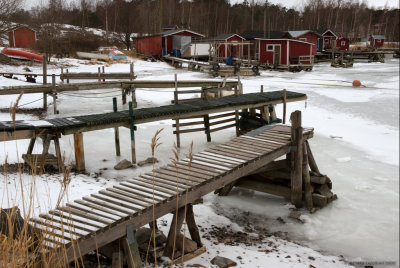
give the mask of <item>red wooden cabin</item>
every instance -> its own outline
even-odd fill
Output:
[[[321,42],[318,47],[318,51],[322,51],[326,49],[331,49],[334,45],[335,40],[339,37],[331,30],[329,29],[324,29],[322,30],[317,30],[317,33],[321,35],[320,39],[321,41]]]
[[[291,39],[257,39],[258,45],[259,62],[264,63],[276,65],[283,65],[288,66],[294,64],[313,64],[313,44],[307,42]]]
[[[382,47],[384,44],[385,36],[383,35],[371,35],[369,38],[369,46],[373,47],[378,48]]]
[[[32,29],[25,26],[23,26],[14,29],[8,33],[9,37],[9,46],[12,47],[16,47],[29,48],[33,47],[36,41],[36,31]]]
[[[321,35],[313,31],[309,30],[305,30],[303,31],[288,31],[284,34],[282,38],[292,38],[301,41],[305,42],[310,43],[313,45],[312,50],[312,54],[316,56],[318,44],[318,40],[321,36]]]
[[[349,50],[349,46],[350,42],[348,38],[342,37],[338,37],[336,40],[336,48],[337,48],[342,51],[347,51]]]
[[[201,39],[204,35],[188,30],[182,29],[178,29],[176,30],[170,30],[153,35],[145,36],[136,38],[136,52],[147,55],[158,56],[170,54],[173,48],[173,36],[189,36],[193,39]]]
[[[243,55],[243,47],[244,46],[240,45],[245,39],[239,35],[237,34],[222,34],[214,38],[217,48],[218,57],[226,58],[231,56],[234,57],[242,57]]]

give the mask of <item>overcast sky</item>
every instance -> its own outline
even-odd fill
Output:
[[[395,8],[395,7],[399,8],[399,0],[363,0],[365,1],[371,6],[379,7],[383,7],[387,6],[391,8]],[[298,10],[299,9],[303,6],[303,3],[307,0],[269,0],[270,3],[276,4],[280,4],[289,8],[294,8]],[[41,5],[46,5],[48,2],[48,0],[25,0],[26,6],[29,9],[34,6]],[[243,2],[243,0],[229,0],[233,3]],[[78,0],[63,0],[66,2],[78,2]],[[258,0],[261,2],[264,0]]]

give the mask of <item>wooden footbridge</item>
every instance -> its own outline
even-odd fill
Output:
[[[124,252],[130,267],[141,267],[141,261],[134,235],[138,228],[149,223],[156,224],[155,220],[169,213],[175,213],[171,225],[163,255],[170,257],[179,255],[175,253],[173,244],[174,238],[181,228],[185,217],[192,240],[197,243],[198,249],[194,252],[183,256],[185,261],[205,251],[205,247],[202,245],[192,208],[192,203],[207,194],[228,185],[250,174],[258,172],[272,163],[279,157],[290,154],[303,153],[297,143],[305,141],[313,136],[313,129],[282,125],[263,127],[225,143],[195,154],[189,158],[182,159],[139,176],[125,181],[119,184],[52,210],[45,214],[30,219],[29,223],[41,232],[43,239],[41,243],[49,250],[60,250],[60,258],[53,260],[57,262],[70,262],[90,252],[119,241],[124,244]],[[302,186],[302,163],[294,156],[291,197],[297,205],[301,206],[303,193]],[[311,194],[310,182],[306,180],[304,192],[305,198]],[[113,248],[115,252],[119,251],[118,246]],[[296,137],[296,133],[301,135]]]
[[[238,110],[254,110],[254,117],[256,116],[255,109],[259,108],[264,116],[267,109],[273,105],[283,103],[304,100],[308,97],[305,94],[287,91],[272,91],[274,92],[255,93],[222,97],[217,99],[203,100],[199,100],[188,103],[180,103],[157,107],[136,109],[129,111],[121,111],[108,113],[69,117],[50,119],[39,121],[34,121],[0,122],[0,141],[4,141],[22,139],[32,139],[27,153],[28,157],[31,153],[37,137],[41,137],[44,141],[43,152],[41,156],[43,162],[46,158],[51,139],[55,141],[57,157],[60,161],[61,155],[58,143],[58,136],[74,134],[76,167],[78,171],[83,171],[85,167],[83,140],[83,132],[112,128],[124,127],[131,128],[132,162],[136,161],[136,156],[134,149],[134,135],[135,125],[162,120],[173,119],[177,121],[182,118],[201,117],[207,117],[211,114],[217,114],[232,111],[236,113],[235,122],[234,126],[239,127],[239,123]],[[206,131],[208,141],[211,123],[206,125],[208,121],[205,121],[206,128],[201,130]],[[227,121],[221,120],[217,123],[223,123]],[[216,130],[224,129],[221,127]]]

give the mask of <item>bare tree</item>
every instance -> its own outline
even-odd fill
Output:
[[[18,9],[20,9],[22,5],[22,0],[0,0],[0,35],[3,36],[8,33],[11,29],[12,28],[12,24],[10,20],[10,15]]]

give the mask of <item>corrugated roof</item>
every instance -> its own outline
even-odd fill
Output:
[[[372,35],[371,34],[372,38],[377,39],[385,39],[385,36],[383,35]]]
[[[171,29],[177,27],[179,27],[175,24],[171,25],[173,24],[169,25],[163,25],[163,28],[166,29]]]
[[[243,39],[244,39],[243,37],[237,34],[221,34],[219,35],[213,39],[216,40],[226,40],[233,36],[237,36]]]
[[[258,38],[264,38],[264,31],[256,31],[248,30],[239,35],[241,36],[247,40],[250,40]],[[268,32],[267,30],[265,37],[266,38],[273,39],[277,39],[282,37],[284,33],[283,31],[272,31]]]

